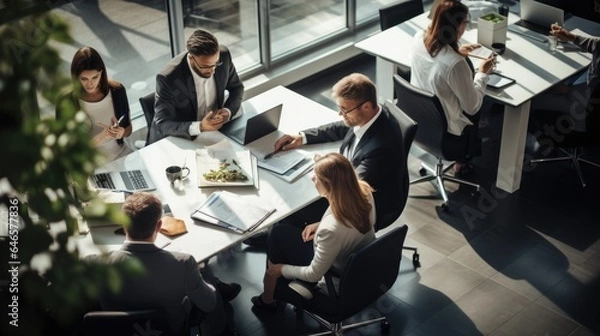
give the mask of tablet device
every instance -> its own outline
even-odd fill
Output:
[[[489,76],[489,80],[487,84],[488,87],[495,89],[500,89],[515,82],[515,80],[514,79],[503,76],[496,73],[491,73]]]

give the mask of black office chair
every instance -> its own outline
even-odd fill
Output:
[[[382,31],[418,16],[424,12],[423,0],[401,0],[390,4],[389,4],[379,9],[379,17],[380,27]],[[411,71],[409,66],[401,65],[396,65],[398,75],[410,82],[410,77]]]
[[[406,162],[408,162],[408,156],[419,125],[405,113],[396,106],[394,102],[390,100],[386,100],[385,105],[390,112],[397,120],[402,133]],[[402,210],[404,209],[408,199],[410,182],[409,172],[407,167],[403,179],[404,197],[398,202]],[[420,257],[416,247],[407,246],[403,246],[404,249],[413,251],[412,261],[414,268],[420,267]]]
[[[276,288],[276,299],[290,303],[295,306],[298,312],[304,312],[327,328],[328,332],[318,333],[312,335],[342,335],[345,330],[351,329],[378,322],[382,322],[382,333],[386,334],[391,330],[385,316],[349,325],[341,325],[343,321],[363,310],[382,296],[392,287],[398,277],[402,255],[402,246],[406,237],[408,227],[404,225],[393,229],[351,255],[346,266],[342,272],[331,270],[325,275],[329,294],[319,289],[313,289],[313,295],[312,299],[307,299],[288,286],[287,280],[278,280]],[[335,289],[334,278],[339,278],[338,290]]]
[[[146,145],[149,143],[150,129],[154,117],[155,109],[154,111],[155,101],[155,94],[156,93],[152,92],[140,98],[139,97],[139,101],[147,123],[147,128]]]
[[[444,187],[444,181],[449,181],[474,187],[479,192],[480,185],[452,176],[445,173],[455,164],[453,163],[444,169],[444,160],[453,161],[464,158],[468,152],[469,138],[467,134],[459,136],[453,135],[447,132],[447,120],[439,99],[434,95],[413,86],[398,75],[394,75],[394,86],[397,97],[396,105],[419,124],[420,131],[415,135],[415,144],[438,159],[435,169],[421,162],[421,177],[410,182],[412,184],[434,180],[436,180],[439,191],[444,201],[441,208],[447,212],[449,204],[448,197]]]
[[[533,164],[547,162],[569,161],[574,167],[579,179],[581,188],[585,188],[586,185],[581,168],[580,163],[585,163],[594,167],[600,168],[600,164],[588,160],[582,157],[583,150],[587,147],[600,144],[600,84],[591,93],[590,98],[586,107],[586,131],[575,131],[569,128],[572,125],[562,125],[562,127],[557,127],[561,120],[567,122],[567,115],[557,111],[535,111],[531,116],[535,116],[533,122],[538,124],[540,129],[546,124],[557,130],[558,135],[543,135],[537,140],[541,144],[545,144],[549,143],[559,152],[563,153],[565,156],[530,159],[529,164]],[[567,130],[561,134],[560,130]]]
[[[200,329],[195,326],[190,325],[190,318],[192,315],[192,304],[187,296],[182,301],[182,305],[185,315],[185,323],[183,328],[180,332],[175,332],[170,329],[168,322],[162,315],[158,309],[135,310],[125,311],[93,311],[89,312],[84,315],[80,334],[83,336],[104,336],[108,335],[113,336],[150,335],[175,336],[200,336]],[[193,318],[197,324],[202,316],[198,315]]]

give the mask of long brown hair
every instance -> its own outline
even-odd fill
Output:
[[[445,46],[449,46],[458,53],[458,30],[463,21],[468,20],[469,12],[467,6],[456,0],[442,0],[436,7],[434,11],[431,24],[425,34],[424,40],[425,46],[429,54],[434,58]]]
[[[78,78],[84,70],[92,70],[101,71],[101,76],[99,84],[100,90],[105,97],[108,93],[110,87],[115,88],[119,86],[119,82],[112,80],[108,78],[105,64],[99,53],[93,47],[86,46],[77,50],[73,57],[71,64],[71,76],[77,92],[79,95],[84,91]]]
[[[338,153],[330,153],[323,156],[315,158],[315,163],[314,172],[316,177],[321,183],[327,195],[334,217],[342,224],[346,226],[352,225],[360,232],[364,234],[368,232],[372,227],[370,220],[370,213],[372,206],[369,202],[369,195],[373,190],[368,183],[359,179],[350,161],[345,157]]]

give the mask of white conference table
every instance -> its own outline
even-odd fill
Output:
[[[156,243],[159,247],[170,241],[165,250],[185,252],[191,254],[200,262],[239,243],[253,234],[240,235],[227,230],[206,226],[193,221],[190,216],[194,208],[200,204],[215,190],[227,190],[248,198],[249,202],[273,206],[277,209],[254,233],[273,224],[314,201],[319,198],[308,173],[302,176],[292,183],[287,182],[271,173],[259,168],[259,189],[252,187],[199,188],[197,184],[197,173],[195,150],[227,138],[219,132],[212,132],[201,135],[193,141],[172,137],[168,137],[103,167],[103,170],[111,170],[147,168],[158,189],[153,192],[165,203],[169,204],[174,216],[185,221],[188,232],[173,239],[160,234]],[[320,104],[298,94],[282,86],[278,86],[243,102],[243,109],[254,108],[261,111],[283,102],[283,108],[279,131],[294,134],[304,129],[341,119],[336,112]],[[119,249],[124,240],[124,236],[114,234],[115,227],[91,227],[88,234],[79,236],[77,244],[82,256]],[[180,191],[172,187],[165,175],[165,168],[172,165],[182,165],[185,161],[191,172]],[[302,149],[317,154],[339,151],[340,142],[303,146]],[[239,151],[242,147],[231,141],[229,142]]]
[[[554,55],[548,51],[546,44],[512,32],[507,32],[506,52],[498,57],[497,72],[517,81],[513,84],[499,90],[487,89],[486,95],[504,104],[504,117],[496,185],[500,189],[510,193],[517,191],[520,186],[531,99],[557,83],[585,68],[591,61],[591,54],[574,51],[563,51],[561,45]],[[426,29],[430,22],[426,12],[408,21],[369,37],[355,44],[356,47],[369,54],[376,56],[376,80],[380,101],[393,98],[393,76],[396,64],[411,66],[411,47],[416,32]],[[572,16],[565,21],[564,27],[569,30],[579,28],[587,32],[594,32],[600,25],[578,17]],[[461,41],[469,44],[477,42],[477,28],[467,29]],[[520,18],[513,13],[509,13],[509,25]]]

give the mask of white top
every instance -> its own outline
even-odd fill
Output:
[[[448,132],[455,135],[461,135],[464,128],[472,123],[462,112],[473,115],[478,112],[482,104],[489,75],[477,72],[473,80],[471,71],[464,57],[454,51],[451,47],[447,46],[434,57],[430,56],[424,44],[424,32],[420,31],[414,37],[414,41],[411,70],[411,84],[434,94],[438,97],[448,120]]]
[[[338,269],[343,269],[352,253],[365,246],[375,239],[374,229],[373,226],[375,222],[375,207],[373,198],[371,194],[369,201],[372,206],[370,216],[371,230],[365,234],[360,233],[357,229],[352,226],[348,227],[340,223],[334,217],[330,207],[328,208],[323,216],[313,239],[314,249],[314,255],[310,265],[306,266],[283,265],[282,270],[283,276],[288,279],[298,279],[309,282],[315,282],[319,281],[319,286],[326,291],[326,286],[323,276],[333,265]]]
[[[82,110],[86,113],[90,120],[91,124],[91,136],[92,138],[103,131],[103,127],[98,124],[99,123],[106,125],[112,125],[112,121],[111,118],[115,115],[112,94],[110,89],[108,93],[101,101],[95,102],[87,102],[80,99],[79,102]],[[120,145],[114,139],[110,139],[97,146],[97,148],[109,162],[128,154],[132,152],[130,148],[126,144]]]

